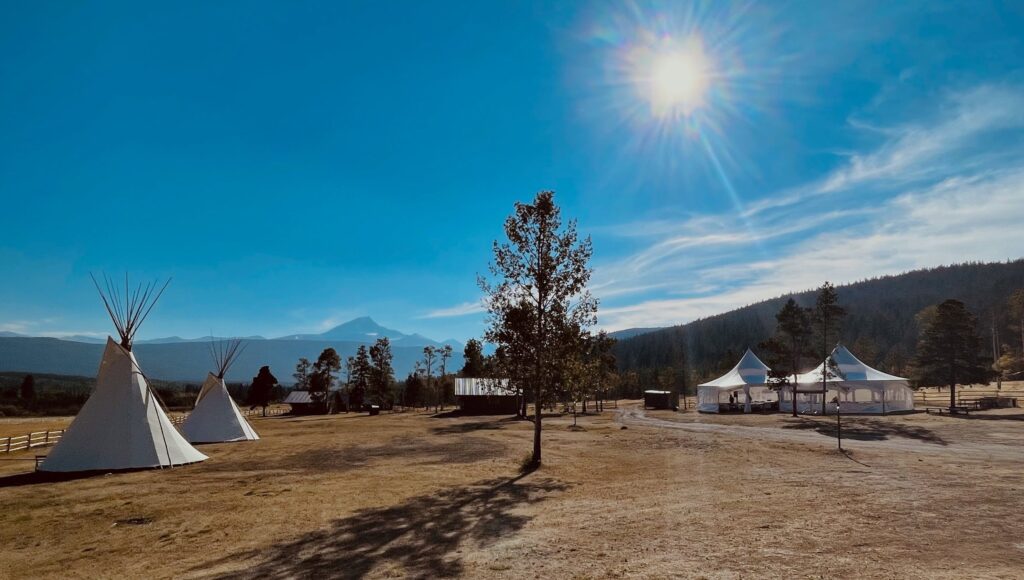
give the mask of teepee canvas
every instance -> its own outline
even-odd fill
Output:
[[[240,341],[235,340],[225,344],[218,345],[212,344],[211,349],[218,373],[209,372],[199,394],[194,409],[182,426],[182,433],[190,443],[204,443],[258,440],[259,437],[241,413],[229,394],[224,381],[225,374],[242,349]]]
[[[100,293],[121,339],[120,343],[108,338],[99,370],[95,389],[59,442],[50,452],[40,467],[41,471],[70,472],[168,467],[201,461],[208,459],[184,439],[171,423],[146,379],[131,349],[134,334],[162,293],[166,283],[157,293],[155,285],[139,286],[129,293],[126,279],[124,296],[107,279],[106,290]]]

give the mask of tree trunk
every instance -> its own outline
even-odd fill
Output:
[[[792,417],[798,417],[797,406],[797,376],[798,375],[794,374],[792,392]]]
[[[797,404],[797,392],[798,386],[797,382],[800,359],[799,353],[802,350],[803,344],[799,344],[795,337],[791,343],[791,356],[793,357],[792,364],[793,377],[792,396],[792,417],[798,417]]]
[[[829,355],[828,350],[827,323],[827,317],[823,322],[823,352],[822,385],[822,416],[826,415],[827,382],[827,378],[829,365],[827,364]]]
[[[957,377],[955,360],[951,359],[949,361],[950,398],[950,411],[951,415],[956,404],[956,389]]]
[[[541,465],[541,426],[542,416],[541,387],[538,379],[534,389],[535,416],[534,427],[534,440],[532,462],[535,467]]]

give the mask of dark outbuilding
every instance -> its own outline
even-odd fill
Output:
[[[679,406],[679,399],[678,394],[675,394],[670,391],[646,390],[644,393],[644,407],[656,409],[669,409],[676,410]]]
[[[457,378],[455,382],[455,396],[461,411],[466,414],[487,415],[507,415],[517,413],[519,408],[519,397],[510,389],[507,379]]]

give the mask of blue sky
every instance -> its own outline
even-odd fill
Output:
[[[110,327],[87,274],[92,271],[148,278],[174,276],[168,292],[139,336],[274,335],[318,331],[366,314],[387,326],[439,338],[479,336],[484,326],[475,282],[514,202],[548,188],[595,244],[593,291],[601,300],[601,324],[610,329],[679,323],[795,290],[958,261],[1018,258],[1024,243],[1024,6],[982,2],[534,3],[373,2],[61,3],[5,3],[0,10],[0,190],[4,217],[0,248],[0,330],[44,335],[105,334]],[[652,96],[652,67],[666,53],[700,68],[700,91],[667,108]]]

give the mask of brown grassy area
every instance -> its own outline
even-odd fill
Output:
[[[73,417],[18,417],[16,418],[0,418],[0,437],[17,436],[26,435],[31,432],[66,429]]]
[[[966,419],[918,415],[850,420],[864,432],[851,457],[835,452],[823,419],[800,419],[812,427],[786,427],[792,420],[783,416],[699,416],[694,413],[609,413],[579,418],[584,431],[570,431],[571,417],[547,420],[544,468],[523,476],[516,468],[530,447],[530,424],[496,417],[433,417],[423,414],[259,419],[254,422],[262,441],[203,446],[208,462],[170,470],[121,473],[49,483],[14,473],[25,470],[25,463],[0,461],[0,577],[294,577],[648,577],[1018,577],[1024,569],[1024,525],[1018,517],[1024,504],[1024,454],[1017,452],[1024,425],[1011,410],[994,412],[1005,419]],[[763,438],[761,429],[800,435],[794,440]],[[671,428],[719,424],[731,429],[703,432]]]

